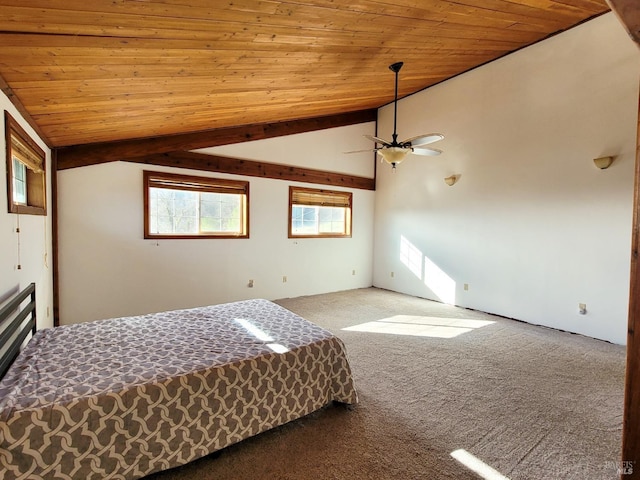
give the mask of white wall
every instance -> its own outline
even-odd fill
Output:
[[[626,339],[634,169],[640,65],[640,52],[613,15],[608,14],[398,102],[398,130],[400,139],[434,131],[443,133],[446,139],[436,145],[446,153],[437,158],[409,156],[393,175],[389,167],[378,167],[375,223],[374,282],[376,286],[459,305],[624,344]],[[393,111],[389,105],[379,112],[379,136],[391,138]],[[591,159],[606,155],[616,156],[609,170],[597,170]],[[459,183],[449,188],[442,179],[452,174],[460,175]],[[578,315],[578,303],[586,303],[588,314]],[[402,243],[412,254],[402,260]]]
[[[267,139],[198,150],[197,152],[223,155],[238,158],[253,159],[268,162],[329,171],[334,172],[341,172],[370,178],[374,178],[374,165],[372,153],[345,154],[344,152],[358,151],[375,148],[375,144],[364,137],[365,133],[371,135],[375,134],[375,122],[368,123]]]
[[[38,328],[50,327],[53,325],[51,233],[51,174],[50,151],[23,118],[4,93],[0,92],[0,241],[0,303],[13,293],[17,293],[32,282],[36,282],[37,320]],[[8,212],[6,157],[4,114],[5,109],[15,119],[46,153],[47,197],[47,216],[31,215],[19,215]],[[15,232],[19,225],[20,233]],[[21,269],[16,268],[20,263]]]
[[[374,191],[353,190],[353,236],[349,239],[287,239],[288,185],[313,185],[277,180],[146,166],[122,162],[105,164],[61,171],[59,177],[60,318],[62,324],[255,298],[275,299],[372,286],[372,275]],[[143,196],[142,171],[146,169],[227,178],[244,179],[250,181],[250,239],[143,240]],[[360,142],[363,134],[374,132],[375,123],[350,126],[215,149],[210,151],[256,160],[295,164],[327,170],[344,164],[343,172],[373,178],[372,154],[345,157],[339,152],[352,149],[354,136]],[[254,280],[254,288],[246,287],[250,279]]]

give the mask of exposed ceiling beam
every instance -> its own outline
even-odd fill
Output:
[[[230,157],[190,152],[171,152],[160,154],[155,154],[128,159],[131,162],[152,165],[185,168],[195,170],[217,172],[283,180],[370,190],[375,190],[375,179],[342,173],[330,172],[320,170],[234,158]]]
[[[370,109],[336,115],[297,120],[223,128],[184,134],[178,134],[158,137],[81,145],[58,148],[57,153],[58,158],[57,169],[59,170],[129,159],[146,155],[203,148],[244,142],[349,125],[377,121],[377,109]]]
[[[607,2],[610,7],[620,19],[629,34],[634,41],[640,45],[640,3],[636,0],[607,0]]]

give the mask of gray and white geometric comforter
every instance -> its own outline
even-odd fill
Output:
[[[156,471],[178,466],[251,436],[313,412],[331,402],[357,403],[357,398],[343,344],[336,336],[267,300],[250,300],[222,305],[78,324],[38,331],[0,383],[0,478],[135,479]]]

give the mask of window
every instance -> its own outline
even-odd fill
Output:
[[[290,187],[289,196],[289,238],[302,237],[351,237],[352,192],[345,192],[295,187]]]
[[[5,128],[7,172],[8,211],[12,213],[42,215],[46,215],[46,194],[45,153],[14,119],[9,113],[5,110]]]
[[[249,182],[144,171],[144,187],[145,195],[144,202],[145,216],[144,220],[145,238],[248,238],[248,206]]]
[[[13,200],[16,204],[25,205],[27,204],[27,169],[25,164],[21,162],[15,157],[13,159]]]

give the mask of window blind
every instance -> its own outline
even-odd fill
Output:
[[[43,158],[36,153],[31,146],[23,142],[21,138],[12,132],[10,133],[11,151],[12,156],[16,158],[28,168],[36,173],[41,173],[43,170]]]
[[[248,190],[248,182],[218,179],[211,178],[183,176],[170,174],[164,174],[151,172],[147,172],[148,187],[153,188],[161,188],[175,190],[194,191],[212,193],[241,194],[246,194]]]
[[[350,192],[345,192],[322,190],[311,190],[292,187],[291,194],[291,204],[304,205],[350,208],[352,195]]]

